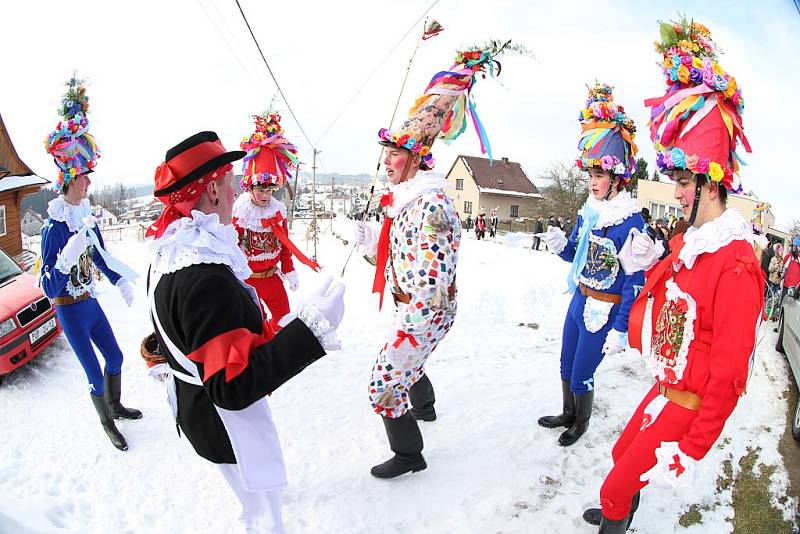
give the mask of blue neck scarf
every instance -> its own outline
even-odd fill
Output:
[[[572,294],[578,288],[578,278],[585,266],[587,258],[589,245],[589,235],[599,218],[599,212],[587,203],[582,207],[582,224],[578,232],[576,250],[571,269],[568,275],[568,293]]]

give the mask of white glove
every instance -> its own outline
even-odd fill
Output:
[[[128,307],[131,307],[134,300],[134,285],[130,282],[124,278],[121,278],[117,281],[116,286],[119,290],[122,297],[126,303]]]
[[[612,328],[608,333],[604,344],[602,348],[602,354],[605,356],[612,356],[626,349],[628,345],[628,336],[627,332],[621,332]]]
[[[547,232],[535,234],[534,237],[540,237],[542,241],[544,241],[550,251],[557,254],[563,251],[567,244],[566,234],[560,228],[553,226],[548,226]]]
[[[283,280],[288,284],[290,291],[296,291],[299,287],[299,279],[296,270],[294,270],[288,273],[283,273]]]
[[[619,260],[625,273],[629,275],[642,270],[647,270],[653,267],[659,260],[665,249],[660,240],[653,241],[647,233],[639,231],[637,228],[633,228],[620,251],[618,255]]]
[[[377,231],[364,221],[356,221],[356,228],[354,234],[354,238],[357,244],[363,247],[364,250],[367,255],[373,255],[378,243],[379,235]]]
[[[56,266],[63,274],[69,274],[73,266],[77,264],[81,255],[85,252],[89,244],[89,240],[84,229],[71,236],[59,254]]]
[[[655,466],[640,476],[640,482],[646,482],[655,487],[669,488],[690,487],[696,477],[695,468],[696,461],[681,451],[677,442],[663,442],[655,451],[657,462]]]

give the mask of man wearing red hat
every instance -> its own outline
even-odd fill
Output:
[[[330,278],[299,311],[298,316],[273,337],[265,322],[255,289],[243,282],[252,274],[246,258],[238,245],[236,231],[230,223],[235,193],[231,162],[243,158],[244,151],[227,152],[213,132],[200,132],[171,148],[155,174],[155,195],[167,206],[159,219],[149,228],[148,237],[153,237],[153,255],[149,277],[149,300],[157,339],[167,362],[159,368],[166,382],[169,400],[178,426],[200,456],[216,464],[242,504],[241,520],[250,532],[284,532],[281,517],[280,491],[287,483],[281,448],[266,396],[325,354],[325,350],[339,348],[335,333],[344,313],[343,284],[330,287]]]
[[[742,97],[735,80],[718,65],[715,46],[705,26],[682,18],[677,22],[662,24],[660,50],[668,87],[666,95],[645,102],[651,109],[651,138],[655,144],[659,169],[676,181],[675,194],[689,223],[688,230],[670,241],[671,255],[658,263],[664,246],[642,233],[633,232],[619,258],[626,272],[649,268],[645,285],[632,307],[629,321],[630,345],[640,351],[650,364],[656,381],[632,416],[612,450],[614,465],[600,489],[601,509],[588,509],[583,517],[606,534],[626,532],[639,503],[639,491],[648,484],[672,489],[691,485],[697,464],[712,448],[745,390],[763,306],[764,281],[752,244],[759,239],[752,232],[752,226],[735,209],[726,208],[727,195],[741,191],[738,173],[737,141],[750,151],[741,126]],[[642,338],[645,310],[652,297],[652,337]]]
[[[384,163],[390,190],[380,200],[386,216],[379,232],[363,222],[358,223],[356,241],[366,249],[368,256],[377,255],[373,292],[377,292],[382,303],[384,288],[388,282],[396,308],[395,319],[390,336],[380,353],[372,371],[369,392],[372,407],[382,418],[393,455],[389,460],[372,468],[371,475],[380,478],[392,478],[408,472],[417,472],[428,467],[422,455],[423,441],[416,419],[431,421],[436,419],[433,387],[425,371],[426,360],[452,326],[456,312],[456,269],[461,232],[460,220],[452,201],[444,192],[448,181],[431,175],[417,175],[418,170],[432,170],[434,162],[430,149],[436,138],[455,139],[466,127],[466,115],[471,114],[484,146],[489,146],[469,95],[477,73],[496,67],[492,55],[500,50],[477,51],[475,60],[459,52],[455,64],[447,71],[439,72],[431,81],[424,95],[418,98],[408,119],[394,135],[384,128],[379,133],[379,143],[386,147]]]
[[[297,164],[297,148],[284,138],[279,115],[271,112],[265,116],[254,116],[256,130],[240,144],[246,152],[243,162],[243,176],[240,182],[242,193],[233,205],[233,223],[238,233],[240,246],[246,255],[253,274],[246,281],[257,290],[258,295],[266,304],[271,314],[270,325],[276,331],[280,329],[278,322],[289,313],[289,303],[283,282],[287,282],[292,292],[299,288],[299,279],[292,261],[292,255],[316,271],[320,268],[318,264],[305,256],[289,238],[285,204],[273,196],[273,192],[284,186]]]

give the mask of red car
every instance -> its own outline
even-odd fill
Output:
[[[4,376],[33,359],[55,340],[61,332],[54,307],[35,282],[35,277],[25,272],[4,251],[0,250],[0,384],[3,380]]]

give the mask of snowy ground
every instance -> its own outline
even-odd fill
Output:
[[[392,320],[388,308],[378,315],[375,298],[369,294],[373,269],[356,253],[347,270],[346,318],[339,332],[344,349],[324,357],[269,398],[283,445],[291,485],[284,494],[284,518],[289,532],[298,533],[589,533],[597,530],[581,521],[583,508],[597,503],[599,487],[610,466],[610,447],[652,381],[642,360],[630,352],[604,361],[598,370],[595,412],[588,433],[574,446],[562,449],[556,442],[559,431],[538,427],[537,417],[560,410],[558,366],[561,327],[569,297],[563,294],[567,264],[551,254],[464,238],[459,265],[459,313],[453,329],[428,362],[427,370],[436,388],[438,421],[422,424],[428,470],[387,482],[370,477],[369,467],[390,455],[380,418],[370,411],[366,390],[370,368]],[[131,447],[125,454],[114,449],[102,431],[84,388],[85,376],[63,336],[38,359],[12,375],[0,389],[0,532],[228,532],[237,527],[238,506],[216,469],[195,455],[187,442],[176,435],[162,385],[148,378],[138,351],[141,338],[151,331],[142,280],[137,302],[128,310],[114,288],[104,282],[100,298],[124,352],[123,402],[144,411],[144,419],[119,424]],[[785,361],[773,349],[775,335],[767,324],[749,389],[715,447],[700,465],[700,476],[692,488],[675,491],[645,489],[632,532],[731,532],[731,490],[717,490],[723,460],[731,459],[735,470],[748,448],[760,448],[760,463],[779,466],[772,478],[773,496],[785,495],[788,479],[776,446],[785,426],[785,401],[780,397],[789,384]],[[132,240],[109,244],[115,254],[144,274],[147,263],[147,245]],[[327,234],[320,243],[320,262],[338,274],[350,248]],[[687,529],[677,526],[678,516],[693,504],[710,507],[700,524]],[[310,287],[314,273],[300,266],[301,285]],[[336,231],[349,238],[349,221],[336,220]],[[303,228],[296,228],[295,241],[305,249]],[[790,499],[784,513],[788,520],[796,500]],[[538,323],[538,330],[517,324]]]

